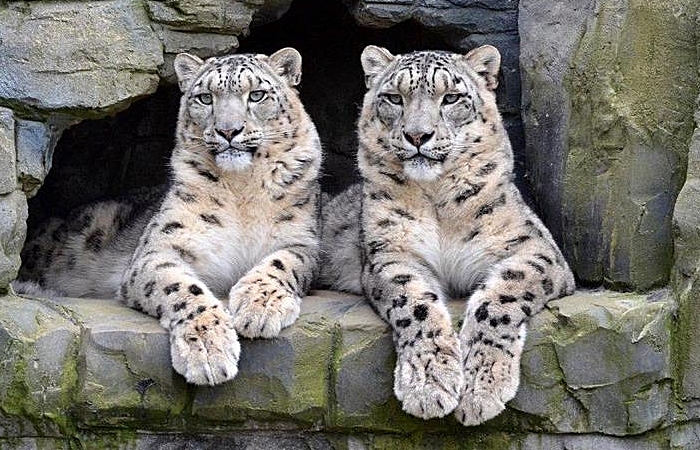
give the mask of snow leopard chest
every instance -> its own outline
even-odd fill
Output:
[[[273,224],[263,221],[253,221],[236,208],[218,208],[198,211],[186,210],[171,210],[159,220],[178,228],[168,235],[165,247],[175,249],[206,284],[218,297],[225,297],[230,289],[241,277],[275,249],[275,230]]]
[[[422,259],[437,276],[445,293],[454,298],[465,297],[482,278],[486,272],[498,259],[487,239],[475,239],[467,240],[462,236],[456,236],[448,231],[448,227],[442,226],[435,219],[421,220],[414,235],[413,251]]]

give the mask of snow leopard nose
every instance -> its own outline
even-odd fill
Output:
[[[420,148],[424,144],[430,140],[434,134],[434,130],[433,132],[427,133],[418,132],[416,133],[411,133],[403,132],[404,136],[409,143],[413,144],[416,148]]]
[[[243,130],[245,126],[241,125],[237,128],[229,128],[223,129],[217,128],[215,129],[216,133],[223,137],[229,142],[236,136],[240,134]]]

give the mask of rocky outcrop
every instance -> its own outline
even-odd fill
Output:
[[[451,417],[427,422],[404,414],[392,391],[395,357],[389,328],[361,298],[320,290],[304,300],[299,321],[275,339],[243,340],[239,375],[232,381],[213,388],[189,386],[170,368],[168,335],[155,320],[113,301],[82,299],[29,300],[12,297],[0,298],[0,349],[4,356],[0,373],[1,446],[9,449],[11,440],[35,436],[33,443],[51,439],[57,449],[72,441],[94,450],[110,442],[111,448],[168,448],[175,443],[202,442],[203,448],[264,448],[274,442],[277,448],[446,449],[469,444],[481,449],[546,450],[595,443],[607,449],[670,449],[667,442],[690,440],[695,428],[674,425],[670,357],[671,323],[674,309],[665,290],[647,296],[600,291],[584,292],[556,301],[534,318],[523,356],[521,389],[505,413],[479,429],[465,429]],[[463,311],[463,302],[449,304],[456,319]]]
[[[644,290],[668,282],[672,261],[671,218],[676,197],[684,181],[689,139],[693,129],[692,116],[699,85],[696,29],[699,5],[693,0],[644,1],[624,0],[570,2],[535,0],[521,0],[519,20],[523,77],[523,114],[527,138],[526,153],[531,184],[540,203],[542,214],[560,243],[580,281],[619,288]]]

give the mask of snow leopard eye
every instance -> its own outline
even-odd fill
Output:
[[[395,105],[402,105],[403,103],[403,99],[401,95],[399,94],[384,94],[383,97],[385,98],[391,103]]]
[[[213,101],[213,99],[212,94],[208,93],[201,93],[196,96],[197,101],[204,105],[211,105]]]
[[[445,94],[443,97],[443,104],[452,104],[457,102],[462,96],[461,94]]]
[[[266,92],[262,90],[256,90],[249,93],[249,100],[252,102],[258,102],[262,100],[265,96]]]

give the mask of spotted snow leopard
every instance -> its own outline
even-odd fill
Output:
[[[321,282],[328,287],[364,294],[392,329],[397,356],[393,390],[407,413],[426,419],[453,413],[465,425],[479,424],[499,414],[516,393],[519,382],[519,366],[528,320],[550,300],[571,293],[575,286],[572,273],[548,230],[523,201],[513,181],[513,157],[509,140],[496,105],[495,91],[500,61],[498,49],[484,45],[464,55],[438,51],[423,51],[394,56],[384,48],[369,45],[361,55],[367,89],[358,123],[359,146],[358,163],[362,181],[323,206]],[[448,297],[467,298],[462,329],[456,333],[444,302]]]
[[[171,159],[171,181],[165,196],[152,199],[105,201],[81,208],[65,220],[55,219],[24,246],[22,277],[60,295],[86,297],[121,297],[129,306],[158,318],[170,335],[172,365],[189,383],[214,385],[235,377],[240,350],[237,334],[249,337],[273,337],[298,318],[302,296],[307,292],[318,265],[318,178],[322,150],[316,129],[303,107],[294,88],[301,80],[301,55],[290,47],[269,55],[236,54],[203,60],[188,54],[178,54],[174,64],[182,94],[176,133],[176,143]],[[15,283],[16,289],[31,288],[31,283]]]

